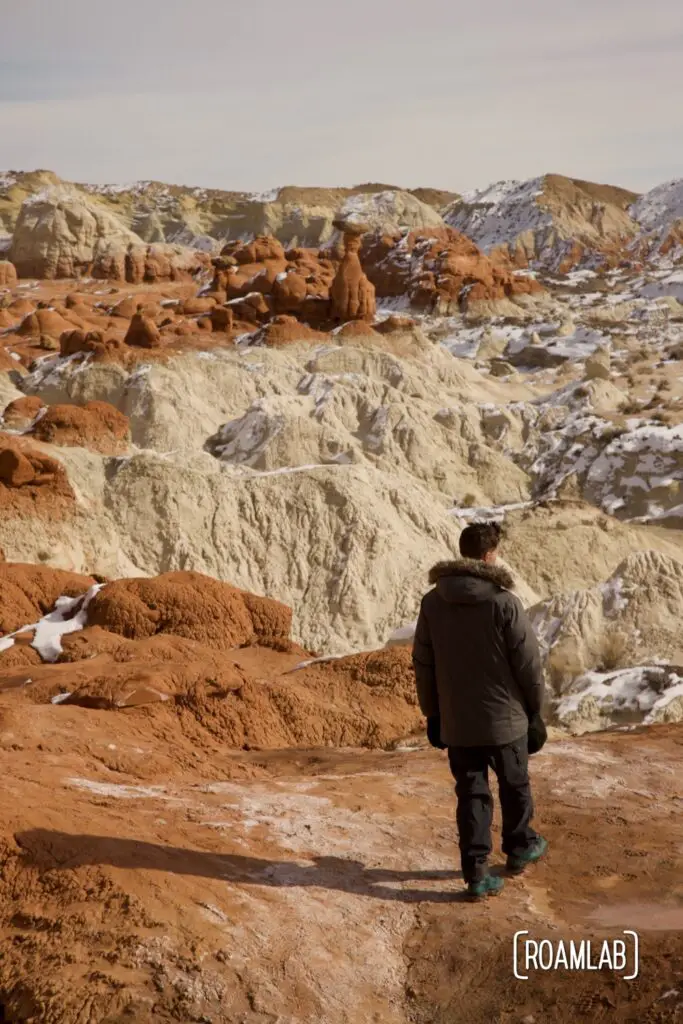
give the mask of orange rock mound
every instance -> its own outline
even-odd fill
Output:
[[[0,434],[0,514],[46,514],[52,518],[65,512],[75,502],[75,495],[69,483],[65,469],[60,463],[29,444],[23,439]]]
[[[17,369],[17,364],[8,351],[4,348],[0,348],[0,372],[7,373]]]
[[[130,428],[128,418],[109,403],[100,401],[91,401],[82,407],[68,404],[59,404],[49,407],[32,428],[31,435],[40,441],[65,446],[84,447],[102,454],[115,455],[124,453],[128,448],[130,440]]]
[[[414,730],[419,723],[409,649],[400,647],[319,662],[290,641],[291,610],[277,601],[257,596],[197,573],[176,571],[153,579],[132,579],[107,582],[89,604],[85,629],[64,637],[58,664],[40,664],[27,641],[0,653],[0,696],[24,703],[44,703],[62,692],[65,704],[101,710],[159,704],[154,716],[141,719],[138,726],[158,731],[168,740],[174,718],[184,738],[206,748],[218,741],[223,747],[274,747],[336,745],[385,746]],[[52,609],[57,597],[83,595],[95,581],[91,578],[33,566],[1,564],[0,632],[9,632],[34,622]],[[26,686],[26,668],[30,665],[31,683]]]
[[[385,298],[407,295],[415,309],[447,315],[468,308],[478,301],[503,299],[543,291],[542,286],[532,278],[515,275],[511,264],[501,257],[497,262],[484,255],[470,239],[451,228],[432,229],[428,234],[423,231],[385,236],[373,235],[365,238],[361,256],[367,275],[376,287],[378,296]]]
[[[124,339],[124,343],[130,346],[134,346],[146,348],[156,348],[161,347],[162,341],[160,332],[153,320],[137,311],[132,318],[129,328]]]
[[[15,286],[18,279],[16,269],[11,262],[4,260],[0,260],[0,287],[11,288]]]
[[[5,425],[14,429],[24,429],[32,423],[38,413],[44,406],[43,400],[36,396],[25,396],[9,403],[2,414],[2,418]]]
[[[337,263],[318,250],[313,249],[295,248],[285,251],[277,240],[269,236],[262,236],[247,244],[238,242],[229,243],[223,250],[220,257],[213,259],[214,275],[212,288],[214,293],[226,295],[228,300],[243,299],[254,291],[270,298],[274,314],[294,314],[311,323],[324,321],[328,314],[329,290],[334,279]]]
[[[280,315],[272,318],[254,337],[254,344],[263,344],[269,347],[282,347],[299,342],[317,342],[329,340],[329,335],[314,329],[299,321],[294,316]]]
[[[85,593],[95,582],[94,578],[51,568],[30,564],[0,562],[0,634],[12,632],[25,625],[33,623],[52,610],[58,597],[62,596],[75,597]]]
[[[65,357],[80,353],[91,354],[94,362],[124,362],[128,351],[127,347],[121,339],[110,336],[106,336],[100,331],[85,331],[74,329],[63,333],[60,337],[60,356]]]
[[[28,314],[22,321],[17,330],[17,335],[25,337],[37,337],[46,336],[58,339],[63,332],[72,329],[74,324],[67,320],[57,309],[42,308]]]
[[[292,610],[276,601],[256,596],[197,572],[170,572],[153,579],[136,579],[120,580],[110,584],[93,599],[88,611],[88,623],[132,639],[139,639],[161,633],[192,639],[218,650],[226,650],[255,643],[288,647]]]

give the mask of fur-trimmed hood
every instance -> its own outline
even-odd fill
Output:
[[[445,600],[450,602],[470,604],[489,599],[495,594],[495,590],[514,590],[514,580],[509,570],[500,565],[487,563],[482,561],[462,558],[458,560],[440,562],[433,566],[429,573],[429,583],[435,585],[440,596]]]

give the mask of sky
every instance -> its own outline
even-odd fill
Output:
[[[286,0],[200,0],[118,0],[114,5],[100,0],[0,0],[4,9],[0,37],[0,170],[51,169],[67,180],[114,184],[151,179],[186,185],[252,191],[288,184],[330,186],[374,182],[465,191],[507,178],[529,178],[549,171],[643,191],[683,173],[683,3],[679,0],[493,0]]]

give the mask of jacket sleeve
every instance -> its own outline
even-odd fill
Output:
[[[427,618],[424,611],[424,607],[421,605],[415,632],[412,655],[418,699],[422,713],[428,718],[439,714],[438,692],[436,682],[434,655]]]
[[[509,594],[504,606],[503,631],[510,666],[514,677],[522,693],[529,718],[542,712],[545,685],[541,657],[538,642],[529,618],[517,596]]]

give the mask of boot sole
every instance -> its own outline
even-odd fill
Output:
[[[503,892],[502,886],[500,889],[487,891],[485,894],[478,895],[467,892],[466,897],[469,902],[476,903],[483,902],[490,898],[494,898],[498,896]]]

